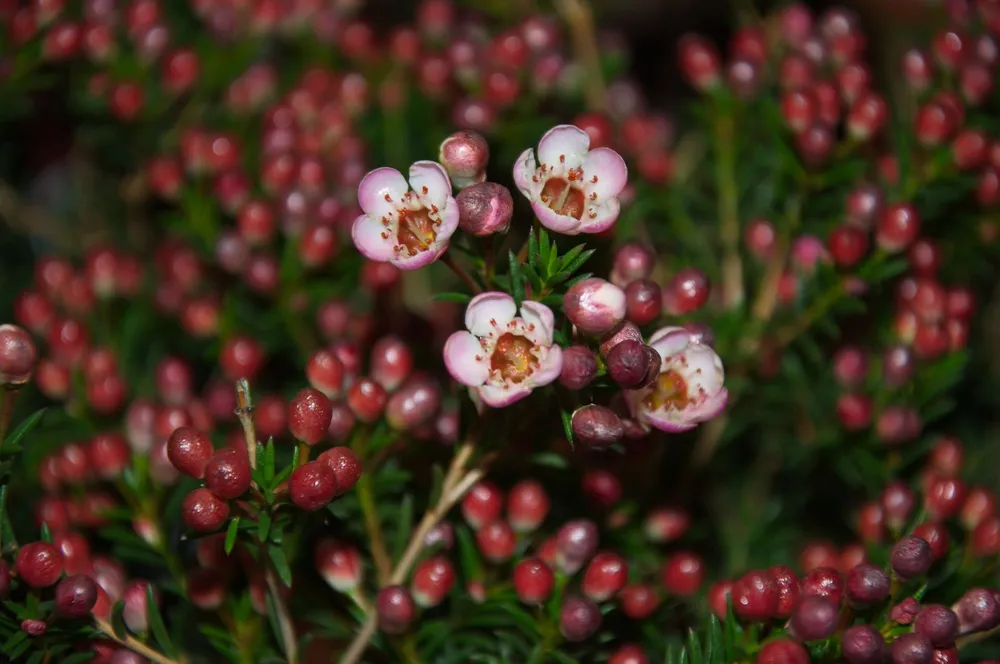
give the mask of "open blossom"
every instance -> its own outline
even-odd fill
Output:
[[[562,365],[562,349],[553,343],[554,319],[552,311],[543,304],[525,300],[518,315],[515,299],[503,292],[487,292],[476,296],[468,305],[465,315],[466,331],[459,331],[450,336],[444,347],[444,360],[449,373],[458,381],[470,387],[472,392],[486,404],[493,407],[507,406],[529,395],[533,389],[550,383],[559,377]]]
[[[373,261],[388,262],[400,269],[409,270],[420,268],[434,261],[447,250],[450,238],[458,227],[459,213],[448,175],[440,164],[430,161],[417,161],[409,168],[409,182],[395,169],[384,167],[373,170],[364,177],[358,187],[358,202],[364,213],[355,220],[352,229],[352,239],[359,252]]]
[[[619,216],[620,204],[617,197],[627,183],[627,167],[621,156],[613,150],[604,147],[589,149],[590,139],[587,133],[573,125],[559,125],[549,130],[539,141],[537,157],[531,148],[524,151],[516,161],[513,174],[517,187],[531,203],[532,208],[542,225],[553,231],[570,235],[582,233],[600,233],[611,227]]]
[[[651,336],[649,343],[661,356],[660,374],[651,385],[643,389],[626,391],[627,402],[634,417],[642,423],[667,432],[679,432],[686,431],[717,416],[726,406],[728,393],[724,386],[724,372],[721,360],[710,346],[694,341],[687,330],[677,327],[663,327]]]

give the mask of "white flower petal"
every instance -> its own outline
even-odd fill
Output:
[[[450,180],[444,168],[436,162],[430,161],[419,161],[412,164],[409,170],[409,184],[420,202],[428,209],[434,207],[442,211],[452,194],[452,188]]]
[[[358,186],[358,202],[363,211],[377,218],[393,215],[408,191],[408,185],[400,172],[393,168],[381,167],[367,173]]]
[[[483,385],[489,377],[489,360],[486,356],[477,337],[466,331],[458,331],[451,335],[446,342],[443,353],[445,365],[449,373],[454,379],[467,386],[476,387]]]
[[[580,167],[583,163],[589,149],[590,141],[589,135],[584,131],[572,125],[559,125],[546,132],[540,140],[538,147],[538,159],[540,163],[546,165],[550,168],[560,168],[567,169]]]
[[[488,337],[490,333],[503,328],[515,317],[517,310],[515,301],[510,295],[500,292],[487,292],[478,295],[472,299],[465,312],[465,327],[474,335],[481,337]]]

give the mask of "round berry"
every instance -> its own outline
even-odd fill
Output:
[[[892,664],[930,664],[933,660],[933,647],[927,638],[919,634],[910,633],[901,635],[891,644],[890,652]]]
[[[801,580],[801,593],[806,596],[819,596],[828,599],[835,605],[840,605],[844,592],[844,583],[841,574],[835,568],[823,566],[809,571]]]
[[[705,570],[702,559],[692,552],[681,551],[670,556],[663,567],[662,580],[664,587],[668,593],[683,597],[691,596],[697,593],[703,583]]]
[[[774,617],[785,619],[790,616],[794,607],[798,600],[801,591],[799,578],[791,568],[783,565],[776,565],[769,568],[768,572],[773,579],[778,592],[778,600],[776,608],[773,613]]]
[[[304,388],[297,393],[289,403],[287,417],[289,430],[295,438],[313,446],[325,438],[331,420],[333,408],[331,401],[319,390],[312,388]]]
[[[197,532],[210,532],[218,529],[227,521],[230,511],[228,503],[204,487],[200,487],[191,491],[185,498],[182,505],[182,518],[188,527]]]
[[[404,587],[396,585],[383,588],[379,591],[376,601],[376,608],[379,626],[382,631],[388,634],[400,634],[406,631],[414,619],[416,612],[416,607],[410,594]]]
[[[461,503],[461,511],[467,523],[474,529],[478,529],[491,522],[498,520],[503,508],[503,493],[496,485],[491,482],[485,480],[477,483],[467,492]]]
[[[896,576],[905,580],[923,575],[929,570],[933,561],[932,552],[929,544],[920,537],[907,537],[898,541],[892,548],[890,559],[891,567]]]
[[[0,328],[0,385],[11,386],[22,385],[30,379],[37,359],[37,351],[34,343],[29,333],[19,326],[4,323]]]
[[[767,642],[758,653],[756,659],[756,664],[808,664],[810,660],[808,652],[802,645],[789,639],[783,638]]]
[[[330,538],[324,538],[317,543],[314,555],[314,560],[317,570],[329,586],[339,592],[349,592],[355,588],[361,583],[363,576],[363,570],[361,556],[357,549]]]
[[[479,551],[486,560],[495,563],[501,563],[511,558],[515,551],[517,542],[516,535],[508,523],[502,520],[495,520],[480,527],[476,532],[476,540]]]
[[[572,642],[583,641],[597,631],[601,623],[602,615],[599,608],[592,600],[577,596],[571,596],[564,599],[560,613],[560,631],[566,640]]]
[[[883,637],[879,631],[870,625],[854,625],[845,630],[841,639],[841,654],[848,664],[878,664],[883,661],[885,642]]]
[[[580,589],[587,597],[596,602],[605,602],[620,591],[626,584],[628,573],[628,567],[624,558],[617,554],[609,552],[601,552],[594,556],[586,568]]]
[[[167,448],[167,454],[168,458],[175,468],[186,475],[199,479],[204,477],[206,468],[214,453],[214,448],[210,439],[204,432],[189,426],[183,426],[174,430],[168,439]]]
[[[321,461],[312,461],[304,464],[295,469],[289,478],[289,493],[292,502],[301,509],[309,511],[315,511],[330,503],[337,493],[338,486],[336,476],[329,466]]]
[[[548,496],[541,484],[533,480],[524,480],[511,487],[507,497],[507,520],[515,531],[519,533],[526,533],[534,531],[541,525],[549,511],[550,505]]]
[[[581,390],[591,383],[597,376],[598,368],[596,357],[592,351],[585,346],[571,346],[563,350],[562,357],[562,366],[559,378],[560,385],[571,390]]]
[[[771,618],[776,612],[778,606],[779,596],[778,590],[773,578],[766,570],[754,570],[746,574],[734,583],[731,590],[733,607],[735,613],[744,620],[752,622],[762,622]]]
[[[802,598],[791,617],[791,626],[796,636],[804,641],[816,641],[825,639],[832,635],[836,629],[838,612],[837,605],[828,599],[817,595],[809,595]]]
[[[831,255],[836,264],[842,267],[852,267],[863,259],[868,250],[868,238],[862,230],[854,226],[842,225],[833,230],[829,236],[827,244]]]
[[[456,577],[454,568],[449,560],[441,556],[436,556],[421,562],[415,569],[411,586],[412,595],[417,605],[423,608],[433,607],[441,603],[450,591],[453,585]]]
[[[706,274],[702,271],[693,267],[687,267],[678,271],[663,290],[663,308],[674,315],[684,315],[696,312],[704,306],[708,300],[711,290],[711,285]]]
[[[888,598],[890,589],[890,580],[888,575],[880,568],[868,563],[862,563],[852,568],[848,573],[846,579],[846,596],[852,607],[859,608],[873,606],[879,604]]]
[[[44,588],[54,585],[62,575],[64,570],[64,561],[61,553],[54,545],[44,542],[32,542],[21,547],[17,554],[15,562],[15,570],[19,578],[31,588]]]
[[[608,373],[614,382],[624,389],[638,389],[650,384],[659,373],[661,365],[661,359],[658,352],[653,348],[639,341],[625,340],[614,346],[607,355],[607,363]]]
[[[943,648],[951,646],[958,635],[959,623],[957,615],[948,607],[938,604],[927,604],[921,609],[914,622],[914,632],[927,638],[935,648]]]
[[[540,604],[547,600],[552,592],[555,580],[553,572],[541,559],[530,557],[518,562],[513,571],[513,583],[515,591],[520,601],[526,604]]]
[[[361,475],[362,469],[360,460],[355,452],[350,447],[337,446],[325,451],[318,456],[317,461],[321,462],[328,466],[334,473],[338,495],[342,494],[354,487]]]
[[[62,579],[55,588],[55,609],[61,616],[72,619],[79,619],[88,617],[97,600],[98,589],[96,584],[92,578],[83,574],[78,574]]]
[[[598,530],[594,522],[586,519],[580,519],[567,522],[557,531],[555,556],[559,567],[565,574],[574,574],[586,564],[594,554],[598,546]]]
[[[220,498],[231,499],[239,497],[249,489],[251,481],[251,469],[247,453],[244,449],[225,448],[216,452],[209,461],[205,468],[204,478],[205,486],[214,494]]]

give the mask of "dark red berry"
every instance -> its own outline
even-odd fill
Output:
[[[783,565],[776,565],[769,568],[768,572],[773,579],[778,592],[778,600],[776,608],[773,613],[774,617],[785,619],[790,616],[801,592],[799,578],[791,568]]]
[[[795,635],[803,641],[816,641],[825,639],[833,634],[837,627],[838,608],[836,604],[825,597],[814,595],[808,595],[803,597],[793,612],[790,623]]]
[[[218,497],[225,499],[231,499],[239,497],[249,489],[251,481],[251,470],[247,453],[245,449],[223,448],[215,453],[206,465],[204,477],[205,487]]]
[[[930,664],[933,660],[933,648],[929,640],[924,636],[914,633],[900,635],[891,645],[890,652],[892,664]]]
[[[883,661],[885,644],[882,634],[876,629],[869,625],[854,625],[845,630],[841,638],[841,653],[848,664],[878,664]]]
[[[97,599],[98,590],[96,584],[92,578],[83,574],[78,574],[62,579],[55,588],[55,609],[61,616],[72,619],[79,619],[88,617]]]
[[[914,622],[914,632],[927,638],[935,648],[943,648],[951,646],[958,635],[959,627],[958,617],[952,609],[940,604],[926,604],[919,612]]]
[[[659,598],[654,587],[647,584],[633,584],[624,587],[619,594],[619,599],[623,613],[630,618],[637,620],[645,619],[653,613],[659,604]]]
[[[361,422],[370,423],[377,421],[382,415],[389,396],[384,388],[371,378],[361,377],[356,380],[348,390],[347,403],[354,414]]]
[[[495,563],[501,563],[512,557],[515,551],[517,542],[516,535],[508,523],[502,520],[495,520],[481,526],[476,532],[476,540],[479,551],[486,560]]]
[[[4,323],[0,328],[0,385],[11,386],[22,385],[30,379],[37,359],[37,351],[34,343],[29,333],[19,326]]]
[[[193,489],[186,497],[182,505],[182,518],[188,527],[197,532],[210,532],[218,529],[227,521],[230,513],[228,503],[204,487]]]
[[[661,362],[661,358],[655,349],[638,341],[626,340],[613,347],[608,354],[607,359],[608,372],[613,381],[625,389],[638,389],[651,383],[659,373]]]
[[[705,571],[702,559],[694,553],[682,551],[671,555],[664,565],[662,572],[662,582],[667,592],[678,596],[685,597],[696,594],[703,583]]]
[[[574,574],[586,564],[594,554],[598,546],[598,531],[596,526],[591,520],[579,519],[565,523],[558,531],[556,537],[556,560],[561,570],[567,574]]]
[[[555,581],[553,571],[541,560],[533,557],[524,559],[518,562],[513,571],[513,585],[520,601],[527,604],[541,604],[549,598],[553,589]]]
[[[731,588],[733,608],[734,612],[742,619],[751,622],[762,622],[771,618],[776,612],[778,606],[779,596],[778,590],[773,578],[766,570],[754,570],[746,574],[734,583]]]
[[[585,346],[572,346],[564,349],[562,355],[563,361],[559,381],[561,385],[571,390],[581,390],[591,383],[596,376],[598,371],[597,361],[593,352]]]
[[[892,548],[890,560],[893,572],[900,578],[905,580],[925,574],[930,568],[933,561],[930,545],[924,540],[918,537],[906,537],[897,542]]]
[[[302,510],[313,511],[320,509],[329,503],[337,493],[338,487],[335,474],[327,464],[318,460],[304,464],[294,470],[289,478],[288,488],[291,501]]]
[[[641,646],[634,644],[625,644],[608,657],[607,664],[648,664],[649,660]]]
[[[473,529],[478,529],[489,523],[499,519],[503,508],[503,493],[494,483],[484,480],[473,486],[464,497],[461,504],[461,510],[464,518]]]
[[[801,579],[801,593],[805,596],[820,596],[828,599],[835,605],[839,605],[843,597],[844,591],[844,581],[839,571],[832,567],[823,566],[811,570]]]
[[[376,607],[379,629],[388,634],[400,634],[406,631],[412,622],[416,614],[416,607],[410,593],[403,587],[398,585],[385,587],[379,591],[376,601]]]
[[[287,417],[289,430],[295,438],[313,446],[323,440],[326,436],[332,415],[333,406],[329,399],[319,390],[312,388],[304,388],[298,392],[289,403]]]
[[[454,583],[456,577],[454,568],[449,560],[441,556],[435,556],[421,562],[415,569],[411,586],[411,593],[417,605],[423,608],[433,607],[441,603],[450,591]]]
[[[174,430],[168,439],[167,448],[167,454],[168,458],[175,468],[186,475],[199,479],[204,477],[206,468],[214,453],[214,448],[210,439],[204,432],[189,426],[183,426]]]
[[[534,531],[541,525],[549,511],[550,503],[547,493],[539,482],[532,480],[524,480],[511,487],[507,497],[507,520],[515,531],[521,533],[526,533]]]
[[[868,250],[868,238],[862,230],[854,226],[844,225],[838,227],[831,232],[827,244],[832,258],[839,266],[846,267],[854,266],[864,257]]]
[[[959,620],[959,634],[962,635],[990,630],[1000,624],[1000,598],[995,590],[983,588],[975,588],[966,592],[952,607]]]
[[[938,477],[933,479],[925,491],[924,502],[924,507],[929,517],[936,520],[947,520],[958,513],[965,498],[966,489],[964,483],[959,479],[948,477]]]
[[[949,544],[949,537],[947,528],[943,525],[936,522],[928,521],[917,525],[912,534],[927,541],[931,548],[932,557],[935,561],[943,558],[947,555]]]
[[[342,494],[354,487],[362,473],[362,465],[356,453],[350,447],[337,446],[325,451],[318,456],[317,461],[324,463],[332,470],[335,476],[338,495]]]
[[[879,218],[876,230],[876,240],[879,246],[890,252],[898,252],[904,250],[913,243],[920,231],[921,223],[919,214],[913,205],[906,203],[899,203],[888,206],[882,213]]]
[[[605,602],[620,591],[626,584],[628,573],[628,567],[625,559],[616,553],[608,552],[600,552],[594,556],[586,568],[581,585],[581,590],[587,597],[596,602]]]
[[[663,308],[673,315],[686,315],[699,310],[708,300],[711,290],[711,286],[707,276],[703,271],[693,267],[687,267],[678,271],[663,290]]]
[[[881,568],[868,563],[862,563],[852,568],[848,573],[846,579],[846,593],[848,601],[852,607],[859,608],[874,606],[888,599],[890,588],[890,578]]]
[[[19,578],[31,588],[44,588],[54,585],[62,575],[64,570],[64,561],[61,552],[51,544],[44,542],[32,542],[22,546],[17,554],[15,562],[15,570]]]
[[[642,326],[648,325],[659,318],[662,306],[661,288],[653,281],[646,279],[632,281],[625,289],[626,301],[626,317],[637,325]]]
[[[574,411],[571,418],[571,427],[575,438],[583,444],[594,449],[604,449],[619,441],[624,436],[624,426],[618,415],[609,408],[595,404],[589,404]]]
[[[808,652],[801,644],[786,638],[768,641],[759,651],[756,658],[756,664],[808,664],[810,660]]]
[[[602,615],[599,608],[592,600],[577,596],[571,596],[563,600],[560,615],[560,632],[567,641],[576,642],[584,640],[597,631],[601,623]]]

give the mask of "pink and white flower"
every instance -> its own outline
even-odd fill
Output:
[[[491,407],[499,408],[512,404],[529,395],[534,388],[546,385],[558,378],[562,365],[562,350],[553,342],[554,316],[547,306],[531,301],[522,302],[519,317],[516,303],[510,295],[500,292],[487,292],[476,296],[468,305],[465,315],[466,331],[454,332],[445,343],[444,354],[445,365],[453,378],[470,388],[470,392]]]
[[[610,148],[601,147],[591,150],[589,134],[573,125],[559,125],[549,130],[541,139],[538,146],[537,161],[535,151],[530,148],[524,151],[516,161],[513,172],[515,183],[524,196],[529,199],[534,212],[543,226],[553,231],[570,235],[582,233],[599,233],[611,227],[619,216],[620,208],[618,197],[627,183],[627,167],[621,156]]]
[[[449,177],[441,165],[432,161],[418,161],[411,165],[409,172],[409,184],[399,171],[386,167],[375,169],[364,177],[358,186],[358,202],[364,213],[355,220],[352,229],[352,239],[359,252],[370,260],[390,263],[400,269],[411,270],[422,267],[436,260],[447,250],[450,238],[458,227],[459,213]]]
[[[663,327],[650,337],[649,344],[662,356],[659,376],[651,385],[643,389],[626,391],[626,400],[633,416],[641,423],[666,432],[683,432],[715,417],[726,407],[729,393],[724,386],[724,371],[721,359],[710,346],[695,341],[687,330],[677,327]]]

